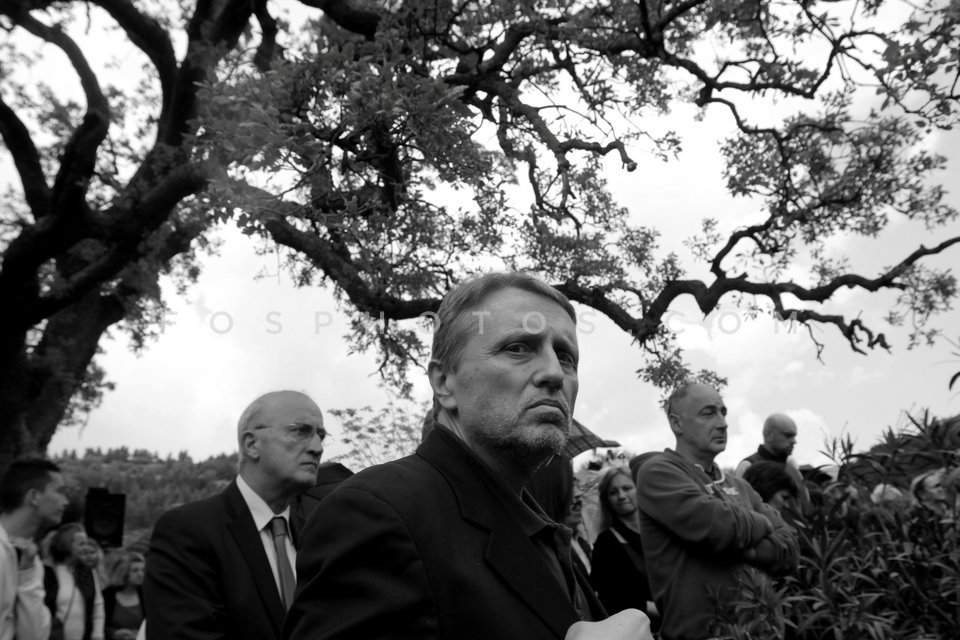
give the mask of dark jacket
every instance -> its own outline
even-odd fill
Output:
[[[221,494],[176,508],[163,514],[155,526],[147,558],[144,594],[149,613],[147,620],[147,637],[151,640],[238,640],[242,639],[273,640],[279,637],[284,615],[284,608],[261,539],[247,506],[234,480]]]
[[[634,608],[647,612],[647,601],[653,601],[646,572],[640,534],[618,521],[609,528],[600,533],[593,547],[591,582],[606,610],[611,614],[616,613],[628,608]]]
[[[284,628],[284,638],[295,640],[562,640],[570,626],[579,620],[568,591],[555,577],[537,547],[508,513],[493,484],[491,472],[457,437],[443,428],[434,428],[414,455],[362,471],[344,482],[319,505],[305,527],[298,563],[299,588]],[[582,574],[576,576],[597,620],[606,615]]]

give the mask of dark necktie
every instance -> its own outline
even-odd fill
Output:
[[[296,583],[287,551],[286,540],[288,533],[287,522],[282,516],[275,516],[270,523],[270,529],[273,536],[277,559],[277,565],[280,582],[282,600],[286,609],[289,609],[293,599]]]

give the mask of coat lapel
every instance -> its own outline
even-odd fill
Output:
[[[444,428],[435,428],[416,452],[441,471],[457,497],[462,518],[490,532],[484,559],[492,569],[517,596],[560,638],[564,637],[569,626],[578,620],[569,596],[544,563],[535,545],[513,519],[504,517],[502,504],[490,485],[490,471],[452,434]]]
[[[251,514],[234,480],[222,494],[226,500],[230,519],[227,524],[227,528],[239,548],[241,559],[249,569],[254,583],[260,595],[265,609],[269,614],[274,627],[280,632],[285,612],[259,533],[255,527]]]

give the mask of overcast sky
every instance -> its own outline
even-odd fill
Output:
[[[136,358],[122,337],[105,341],[101,362],[116,385],[83,427],[60,429],[49,451],[125,446],[166,454],[186,451],[196,458],[236,450],[236,421],[245,405],[265,391],[291,387],[307,392],[325,409],[385,405],[392,395],[379,385],[375,354],[350,354],[345,341],[346,321],[327,290],[295,289],[286,274],[276,274],[276,256],[255,256],[252,241],[231,229],[224,229],[222,255],[207,261],[199,282],[181,299],[166,287],[173,314],[163,335]],[[731,467],[757,447],[763,417],[778,410],[792,415],[799,425],[798,462],[820,464],[824,438],[849,433],[863,449],[874,443],[884,428],[905,426],[904,410],[944,416],[960,414],[960,392],[946,390],[949,376],[960,369],[960,356],[945,342],[907,352],[904,331],[889,331],[893,353],[854,354],[832,329],[817,330],[827,347],[821,364],[804,329],[789,333],[769,318],[747,320],[730,305],[705,320],[687,300],[672,307],[670,324],[694,365],[713,368],[731,382],[724,393],[729,410],[730,440],[720,463]],[[658,125],[659,129],[675,128],[684,140],[680,159],[664,164],[637,151],[638,170],[627,174],[612,160],[608,177],[614,193],[638,223],[659,228],[663,247],[687,256],[682,244],[707,216],[716,218],[726,232],[764,218],[758,203],[731,199],[723,188],[718,146],[730,128],[729,118],[716,109],[696,123],[693,110],[680,108]],[[616,439],[636,453],[674,444],[659,406],[660,392],[638,380],[634,372],[644,363],[628,337],[591,310],[581,309],[580,341],[581,361],[577,418],[604,437]],[[895,220],[878,240],[832,237],[827,245],[834,256],[847,256],[860,273],[868,276],[899,261],[921,243],[932,244],[960,232],[958,223],[929,235],[922,227]],[[880,326],[894,295],[842,291],[828,309]],[[954,206],[960,206],[960,134],[930,136],[925,144],[950,157],[950,170],[940,175]],[[129,42],[106,46],[94,23],[76,34],[92,57],[135,53]],[[754,121],[780,116],[795,106],[787,100],[772,106],[756,104],[745,112]],[[960,312],[954,310],[936,321],[955,341],[960,340]],[[418,401],[430,397],[424,372],[412,369]],[[953,268],[960,260],[957,247],[928,264]],[[8,155],[0,153],[0,175],[13,175]],[[334,440],[328,453],[337,454],[337,423],[328,421]],[[66,92],[80,90],[74,78],[57,86]],[[891,15],[891,24],[902,24],[901,15]],[[275,275],[255,280],[264,271]]]
[[[207,261],[203,275],[185,299],[169,298],[175,314],[163,335],[138,358],[131,354],[123,340],[107,341],[102,362],[117,387],[90,416],[85,427],[60,430],[51,444],[51,451],[125,445],[166,454],[184,450],[197,458],[235,450],[236,419],[249,400],[270,389],[291,388],[307,391],[324,409],[385,405],[392,395],[379,385],[374,354],[350,354],[345,341],[346,321],[326,290],[294,288],[286,274],[276,275],[276,256],[256,257],[250,239],[226,228],[222,256]],[[671,324],[694,365],[713,368],[730,381],[724,393],[729,410],[730,440],[718,462],[731,467],[758,446],[763,418],[771,412],[787,412],[800,426],[795,456],[800,463],[823,464],[824,439],[848,433],[862,449],[872,445],[884,428],[905,426],[904,412],[928,409],[937,416],[960,414],[960,394],[946,390],[949,376],[960,368],[960,360],[947,343],[907,351],[905,331],[890,331],[893,353],[854,354],[830,327],[816,330],[827,347],[821,364],[804,328],[791,333],[770,318],[746,319],[731,305],[706,320],[687,300],[673,306]],[[638,171],[627,175],[613,168],[609,176],[616,195],[638,221],[660,226],[664,246],[684,254],[683,241],[705,216],[717,217],[726,230],[750,223],[763,214],[754,202],[732,201],[722,188],[717,150],[724,124],[714,116],[697,125],[686,117],[684,151],[678,162],[644,161]],[[603,437],[616,439],[634,452],[661,449],[674,443],[659,406],[660,392],[638,380],[634,372],[643,364],[638,349],[611,323],[589,309],[581,308],[580,345],[580,392],[575,416]],[[921,242],[931,243],[960,232],[957,224],[933,234],[897,219],[877,241],[836,237],[828,244],[835,255],[847,255],[865,276],[902,259]],[[841,291],[830,309],[879,324],[894,296]],[[944,184],[958,185],[958,136],[932,138],[928,143],[954,156]],[[960,338],[960,313],[953,311],[937,321],[955,339]],[[430,397],[423,371],[412,369],[419,400]],[[957,250],[929,264],[953,266],[960,258]],[[333,440],[327,455],[337,454],[337,422],[329,420]],[[960,204],[955,190],[950,202]],[[263,271],[274,276],[255,279]]]

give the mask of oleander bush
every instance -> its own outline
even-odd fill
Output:
[[[880,639],[925,640],[957,638],[960,628],[960,521],[955,492],[949,495],[949,506],[941,513],[909,500],[909,480],[918,473],[936,467],[956,468],[960,463],[956,440],[957,421],[933,421],[928,415],[916,420],[906,432],[886,434],[883,441],[866,453],[853,453],[850,440],[833,442],[831,448],[839,465],[838,480],[812,487],[814,504],[796,521],[801,547],[801,558],[796,572],[775,581],[772,589],[746,584],[740,600],[720,610],[715,627],[718,638],[737,640],[784,637],[806,640],[835,639]],[[897,486],[905,493],[904,499],[875,505],[868,496],[878,481]]]

